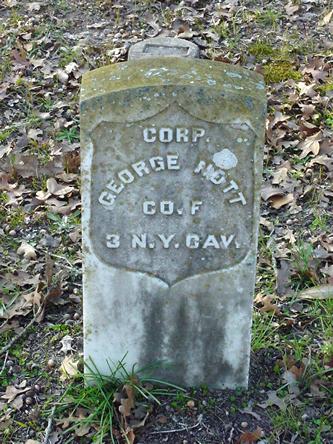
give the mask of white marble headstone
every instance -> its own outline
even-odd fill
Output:
[[[112,365],[124,357],[129,368],[157,364],[154,375],[185,386],[205,384],[215,388],[247,386],[250,346],[251,315],[255,273],[263,140],[266,102],[264,85],[261,76],[239,67],[205,60],[168,57],[149,57],[121,63],[91,71],[83,76],[81,95],[82,187],[83,203],[84,301],[85,359],[92,359],[101,372],[108,373],[108,361]]]

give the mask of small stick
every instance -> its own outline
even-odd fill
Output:
[[[6,354],[2,368],[0,372],[0,376],[2,374],[5,368],[8,357],[8,352],[9,354],[8,349],[6,353]]]
[[[55,406],[53,406],[51,413],[48,419],[48,422],[47,427],[45,431],[45,436],[43,442],[43,444],[49,444],[49,439],[52,429],[53,418],[55,413]]]
[[[29,323],[24,327],[22,331],[12,338],[7,345],[3,347],[0,351],[0,356],[8,351],[17,341],[19,339],[23,336],[26,332],[34,323],[42,311],[43,307],[43,305],[41,305],[36,313]]]
[[[181,432],[196,428],[197,427],[200,425],[201,425],[202,421],[201,420],[194,425],[189,427],[185,427],[180,429],[176,429],[166,430],[159,431],[148,433],[151,435],[157,434],[161,434],[174,433]]]
[[[55,254],[50,254],[51,257],[53,257],[61,259],[65,261],[69,264],[71,270],[72,269],[74,268],[74,266],[66,257]]]

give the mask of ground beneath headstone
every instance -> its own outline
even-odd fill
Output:
[[[269,111],[265,151],[264,176],[252,348],[251,384],[249,393],[210,393],[205,389],[163,402],[150,413],[145,425],[135,431],[137,443],[197,443],[333,443],[332,418],[332,371],[333,363],[332,324],[333,242],[331,226],[333,194],[332,133],[333,129],[332,92],[332,6],[329,1],[283,2],[230,1],[221,3],[190,0],[182,2],[126,1],[62,1],[37,2],[6,0],[0,4],[1,107],[0,120],[0,284],[1,348],[22,333],[22,337],[0,355],[0,441],[4,444],[42,444],[48,433],[51,443],[91,443],[98,428],[78,428],[67,435],[71,410],[63,414],[56,410],[49,428],[48,423],[53,408],[66,388],[81,383],[68,374],[61,379],[61,364],[70,372],[82,352],[79,149],[78,93],[81,73],[103,65],[126,60],[129,45],[138,40],[162,34],[186,38],[199,45],[203,57],[243,66],[264,73],[268,87]],[[24,330],[36,314],[35,322]]]

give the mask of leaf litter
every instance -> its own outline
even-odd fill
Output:
[[[204,388],[194,391],[188,399],[167,400],[152,411],[146,410],[136,418],[137,400],[124,388],[116,401],[122,430],[114,430],[115,439],[151,443],[164,436],[172,439],[210,443],[233,442],[260,442],[270,438],[293,442],[309,442],[319,436],[323,444],[333,439],[325,418],[332,414],[329,399],[333,365],[331,289],[333,284],[332,189],[333,170],[332,57],[332,9],[328,1],[267,2],[263,5],[247,1],[204,2],[197,0],[185,0],[181,2],[110,1],[36,2],[21,3],[15,0],[6,0],[0,8],[1,70],[0,165],[0,298],[1,335],[4,345],[24,329],[37,313],[36,321],[5,354],[1,380],[1,406],[10,403],[6,412],[1,408],[1,418],[9,431],[8,442],[43,442],[42,428],[46,428],[45,420],[39,413],[39,406],[58,397],[75,377],[82,347],[81,288],[81,254],[77,246],[80,239],[79,144],[78,92],[81,75],[89,69],[126,60],[129,45],[144,38],[159,35],[183,37],[199,45],[201,57],[243,66],[264,73],[267,82],[268,108],[255,310],[254,333],[263,342],[253,354],[249,390],[246,394],[207,392]],[[282,412],[286,422],[292,405],[299,409],[299,430],[280,426],[273,418]],[[97,429],[79,424],[73,433],[85,442],[90,442]],[[62,443],[60,417],[51,436],[54,443]],[[78,424],[90,413],[81,409],[76,418]],[[2,395],[19,392],[11,401]],[[13,419],[27,426],[16,427]]]

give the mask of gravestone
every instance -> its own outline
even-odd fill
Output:
[[[213,388],[247,387],[249,360],[252,302],[254,286],[266,99],[263,81],[260,75],[233,65],[192,58],[188,44],[175,39],[175,56],[172,55],[172,42],[158,39],[132,49],[130,61],[107,66],[87,73],[83,76],[81,92],[81,120],[84,276],[84,348],[86,361],[91,359],[102,374],[107,374],[112,366],[124,358],[129,370],[135,364],[140,368],[154,365],[153,376],[185,386],[205,384]],[[155,54],[148,57],[146,53],[151,51]]]

